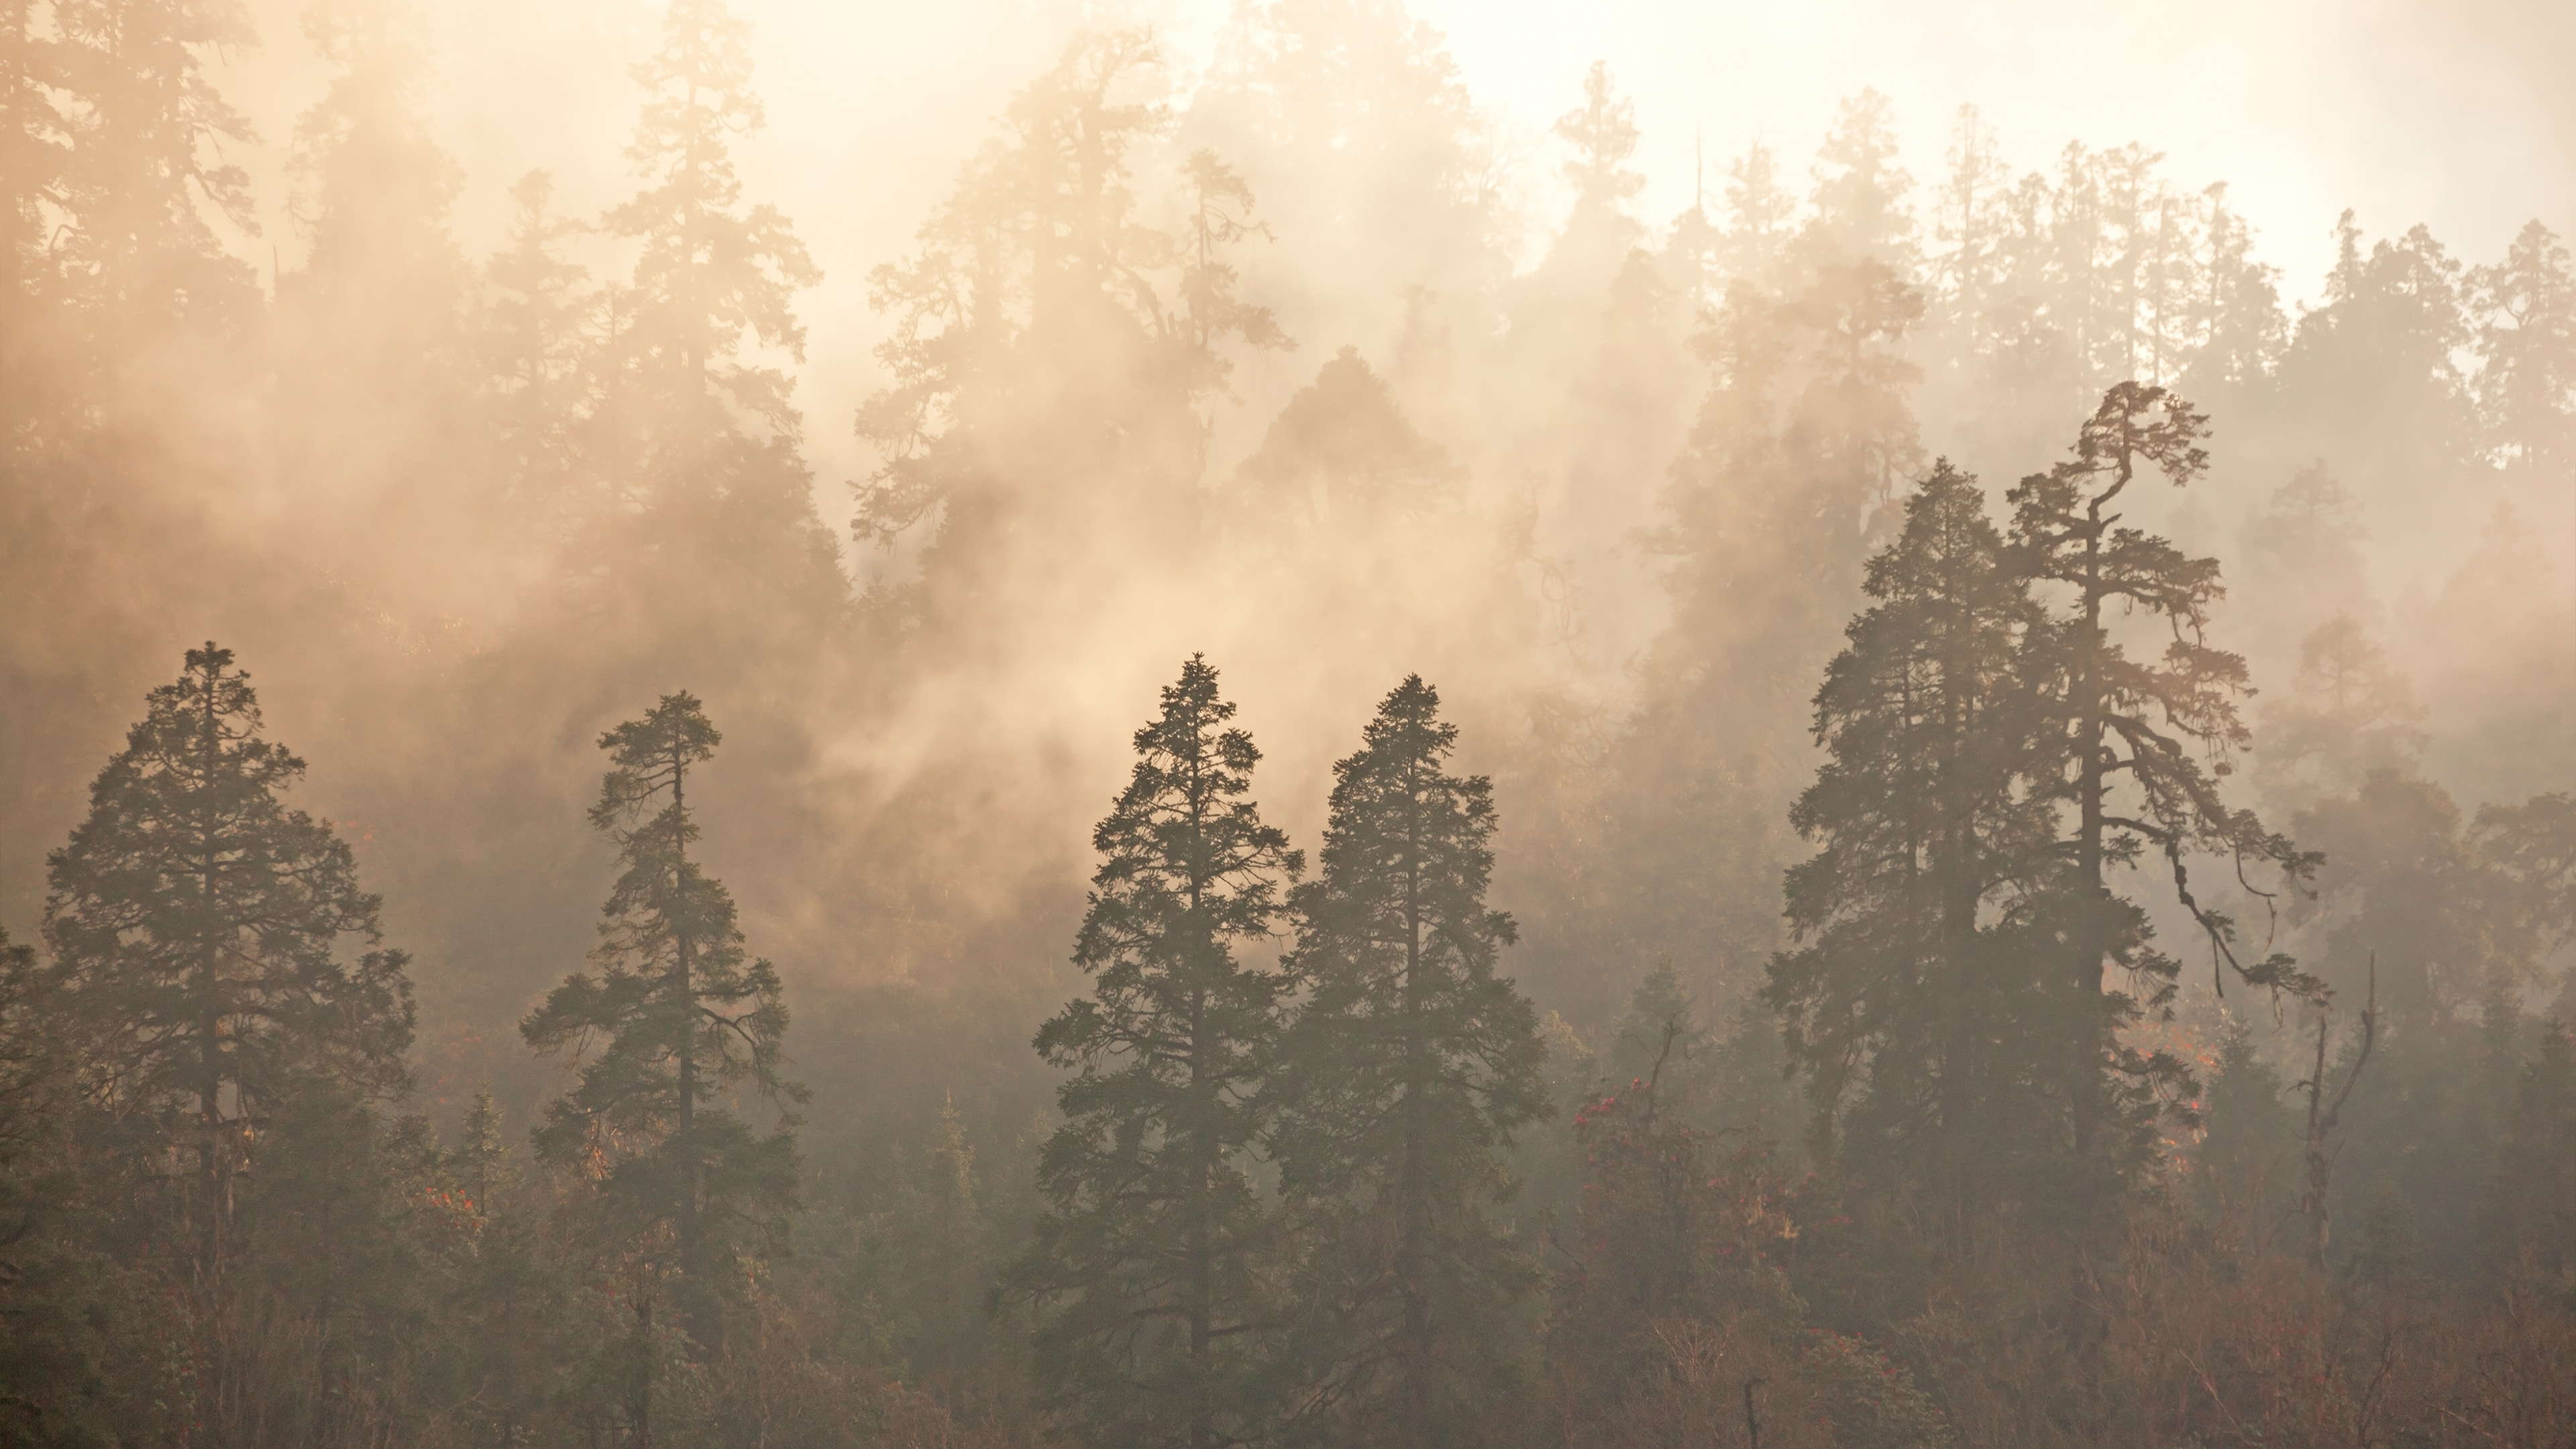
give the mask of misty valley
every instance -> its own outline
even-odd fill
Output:
[[[2267,262],[2245,199],[2139,141],[2014,161],[1975,107],[1901,151],[1896,101],[1856,87],[1807,155],[1755,140],[1701,165],[1679,214],[1652,213],[1637,105],[1608,64],[1569,60],[1543,136],[1519,137],[1474,95],[1444,36],[1393,0],[1086,5],[1054,59],[1016,75],[894,255],[822,255],[749,176],[768,131],[749,0],[532,8],[633,52],[615,115],[564,93],[477,103],[562,140],[564,174],[469,175],[441,126],[440,11],[405,0],[7,0],[0,425],[0,1446],[1329,1449],[2576,1447],[2576,259],[2541,219],[2481,256],[2342,212],[2321,279]],[[808,363],[808,330],[873,346],[858,374]],[[315,85],[239,68],[260,43],[309,58]],[[865,274],[864,309],[814,307],[827,274]],[[857,138],[801,167],[904,166]]]

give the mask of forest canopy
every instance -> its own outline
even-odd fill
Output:
[[[2473,256],[2408,218],[2321,216],[2323,274],[2285,274],[2225,177],[2187,175],[2147,138],[2011,156],[1973,105],[1935,136],[1901,134],[1897,99],[1856,83],[1818,135],[1712,145],[1681,209],[1658,208],[1638,99],[1610,64],[1568,59],[1550,125],[1519,139],[1434,29],[1391,0],[1245,2],[1206,27],[1093,22],[1027,65],[883,255],[831,255],[783,196],[755,30],[726,0],[655,0],[612,116],[585,113],[553,170],[474,175],[443,128],[440,16],[407,0],[315,0],[288,24],[239,0],[15,0],[0,27],[0,590],[0,1445],[1943,1445],[2568,1443],[2576,1414],[2576,264],[2535,178],[2527,225]],[[239,60],[255,43],[301,55],[313,82],[262,168]],[[864,369],[808,361],[872,338]]]

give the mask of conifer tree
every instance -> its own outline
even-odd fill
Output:
[[[721,737],[692,694],[665,695],[649,714],[605,732],[598,743],[612,760],[590,820],[618,846],[620,874],[605,904],[589,971],[573,972],[521,1024],[522,1037],[541,1055],[572,1050],[578,1063],[574,1088],[551,1103],[533,1139],[541,1161],[578,1177],[595,1177],[601,1227],[652,1274],[677,1273],[688,1331],[704,1336],[715,1327],[708,1308],[731,1254],[773,1249],[796,1202],[797,1157],[791,1108],[805,1093],[783,1076],[787,1011],[775,967],[747,956],[732,897],[690,854],[700,834],[686,794],[694,769],[712,759]],[[781,1111],[778,1127],[764,1135],[716,1101],[720,1091],[748,1085]],[[648,1300],[639,1306],[639,1332],[652,1329]]]
[[[52,253],[48,210],[67,201],[71,161],[70,128],[52,97],[67,81],[65,47],[41,24],[38,0],[12,0],[0,9],[0,437],[22,447],[26,432],[50,411],[44,400],[53,388],[45,362],[62,340],[58,260]]]
[[[2250,691],[2244,659],[2206,641],[2212,607],[2224,594],[2216,559],[2189,557],[2164,539],[2122,524],[2117,501],[2143,470],[2155,470],[2179,487],[2205,472],[2207,420],[2165,389],[2128,382],[2113,387],[2081,431],[2070,460],[2011,489],[2013,542],[2023,570],[2053,592],[2060,608],[2048,628],[2029,632],[2023,668],[2054,697],[2048,788],[2073,815],[2058,844],[2066,874],[2050,928],[2061,933],[2071,1011],[2061,1082],[2077,1154],[2093,1154],[2116,1117],[2127,1135],[2152,1126],[2151,1094],[2181,1081],[2179,1061],[2137,1053],[2119,1041],[2119,1028],[2169,1001],[2180,964],[2156,946],[2144,907],[2111,889],[2109,871],[2151,849],[2163,858],[2176,900],[2200,928],[2214,956],[2249,984],[2314,997],[2323,987],[2280,952],[2249,962],[2237,958],[2233,920],[2195,898],[2188,879],[2189,856],[2214,854],[2244,879],[2249,866],[2275,866],[2293,886],[2312,872],[2317,860],[2221,793],[2229,755],[2251,743],[2235,702]],[[2114,610],[2142,614],[2170,634],[2161,660],[2133,660],[2109,630]],[[2104,986],[2110,969],[2120,970],[2140,994]]]
[[[91,813],[49,858],[45,935],[64,980],[64,1013],[76,1026],[86,1075],[116,1113],[149,1126],[144,1149],[193,1153],[198,1170],[182,1216],[196,1230],[201,1273],[221,1273],[233,1188],[273,1112],[308,1085],[323,1084],[365,1099],[404,1091],[414,1018],[405,952],[381,947],[380,899],[359,889],[353,852],[328,825],[279,798],[304,775],[304,761],[264,737],[257,696],[230,651],[211,643],[187,652],[182,677],[149,693],[146,714],[91,786]]]
[[[598,405],[584,326],[594,301],[585,268],[561,256],[561,242],[580,227],[554,214],[552,176],[541,170],[526,173],[510,190],[514,213],[507,246],[483,265],[487,292],[482,335],[499,476],[495,483],[544,544],[559,544],[597,527],[604,503],[597,478],[582,472],[582,430]]]
[[[1038,1302],[1037,1373],[1047,1407],[1088,1442],[1204,1448],[1259,1438],[1271,1415],[1255,1391],[1258,1337],[1273,1324],[1275,1224],[1250,1169],[1264,1120],[1256,1092],[1278,1043],[1283,982],[1278,970],[1239,961],[1236,952],[1269,938],[1303,859],[1247,796],[1258,752],[1203,657],[1192,656],[1134,742],[1139,757],[1129,784],[1093,835],[1102,857],[1073,958],[1095,987],[1041,1027],[1035,1046],[1050,1063],[1076,1071],[1058,1093],[1065,1120],[1043,1149],[1038,1170],[1045,1204],[1028,1251],[1007,1274],[1005,1289]]]
[[[2256,1053],[2253,1031],[2243,1019],[2232,1019],[2224,1030],[2210,1073],[2201,1116],[2206,1129],[2193,1162],[2202,1208],[2248,1243],[2267,1243],[2278,1230],[2285,1210],[2296,1200],[2298,1132],[2279,1073]]]
[[[1145,223],[1135,185],[1140,153],[1170,128],[1169,108],[1155,97],[1163,51],[1149,32],[1123,29],[1077,35],[1052,69],[1012,98],[1005,135],[968,164],[955,192],[921,229],[919,254],[870,273],[872,301],[896,317],[895,335],[879,349],[893,382],[861,405],[855,426],[882,458],[877,472],[859,488],[854,534],[883,546],[930,524],[914,601],[927,615],[972,618],[991,628],[995,590],[1066,577],[1090,537],[1164,558],[1198,539],[1205,432],[1197,406],[1222,390],[1228,367],[1216,349],[1231,338],[1259,348],[1286,344],[1268,310],[1238,301],[1229,249],[1253,235],[1250,189],[1210,151],[1187,159],[1189,234],[1178,237]]]
[[[2277,290],[2278,269],[2253,259],[2253,226],[2229,206],[2224,182],[2206,188],[2204,237],[2207,254],[2193,325],[2199,343],[2181,377],[2185,386],[2204,398],[2223,388],[2240,388],[2266,381],[2284,346],[2287,327]]]
[[[1462,1441],[1475,1414],[1510,1384],[1513,1312],[1537,1282],[1536,1266],[1489,1210],[1513,1191],[1501,1155],[1517,1129],[1546,1113],[1542,1047],[1533,1006],[1497,969],[1499,951],[1516,938],[1512,918],[1484,905],[1496,822],[1488,779],[1448,773],[1458,728],[1438,718],[1438,692],[1414,675],[1385,696],[1356,753],[1337,763],[1320,876],[1294,895],[1298,934],[1287,968],[1305,997],[1283,1049],[1275,1090],[1281,1186],[1308,1237],[1302,1302],[1285,1349],[1306,1409],[1343,1442],[1420,1446]]]
[[[54,11],[78,115],[65,207],[71,222],[60,243],[65,273],[90,328],[85,366],[103,369],[182,328],[211,333],[239,324],[254,301],[256,284],[247,266],[224,253],[200,206],[209,206],[239,230],[256,234],[246,170],[224,158],[223,146],[252,140],[250,125],[217,91],[207,73],[209,59],[254,40],[247,13],[238,0],[69,0]]]
[[[2459,363],[2476,338],[2463,304],[2460,266],[2422,225],[2365,246],[2359,226],[2349,211],[2337,223],[2338,260],[2324,281],[2324,305],[2303,311],[2277,369],[2277,400],[2286,433],[2273,444],[2296,457],[2329,456],[2340,475],[2368,500],[2379,527],[2403,530],[2449,522],[2461,491],[2493,477],[2480,458],[2483,440],[2471,387]]]
[[[1562,175],[1575,189],[1574,214],[1566,228],[1569,240],[1585,230],[1603,233],[1595,247],[1607,242],[1614,258],[1635,242],[1639,229],[1622,208],[1644,185],[1644,177],[1629,166],[1639,140],[1632,101],[1616,94],[1606,62],[1595,61],[1584,76],[1584,105],[1558,118],[1551,127],[1553,134],[1571,148],[1573,155],[1562,165]]]
[[[1719,230],[1717,253],[1722,271],[1731,279],[1767,290],[1779,287],[1797,201],[1781,179],[1777,153],[1757,140],[1728,164],[1724,190],[1726,222]]]
[[[764,125],[763,107],[752,89],[747,26],[717,0],[673,0],[663,18],[660,49],[633,70],[648,99],[626,153],[644,188],[602,218],[603,230],[639,246],[631,278],[610,298],[616,321],[602,343],[603,437],[616,450],[599,463],[621,490],[601,516],[641,608],[656,609],[676,590],[651,587],[659,579],[725,577],[738,597],[767,599],[770,607],[691,621],[697,635],[721,621],[738,632],[828,621],[844,593],[835,548],[812,507],[810,473],[800,455],[802,418],[790,403],[790,378],[745,352],[754,343],[803,360],[804,331],[792,311],[792,296],[822,276],[786,218],[768,203],[745,206],[732,159],[732,142]]]
[[[2494,448],[2509,465],[2538,479],[2564,480],[2576,466],[2576,268],[2563,241],[2535,219],[2518,232],[2501,263],[2472,270],[2466,279],[2471,309],[2481,318],[2475,334],[2482,362],[2476,390]]]
[[[1915,224],[1908,200],[1913,178],[1897,163],[1898,148],[1891,101],[1872,87],[1839,101],[1834,125],[1818,153],[1814,168],[1813,214],[1801,239],[1813,262],[1871,261],[1889,269],[1900,282],[1911,282],[1920,264]]]
[[[1943,461],[1907,501],[1904,532],[1870,562],[1864,589],[1873,604],[1854,621],[1815,698],[1815,731],[1829,758],[1792,812],[1792,824],[1820,850],[1788,873],[1788,916],[1799,946],[1774,958],[1764,996],[1781,1015],[1792,1056],[1807,1075],[1820,1145],[1850,1168],[1885,1184],[1923,1178],[1956,1208],[2011,1189],[2004,1167],[2028,1149],[2050,1043],[2026,926],[2032,892],[2048,875],[2052,802],[2028,788],[2043,720],[2019,660],[2042,614],[1986,513],[1982,489]]]

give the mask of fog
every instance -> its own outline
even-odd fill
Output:
[[[2063,465],[2108,388],[2170,387],[2209,419],[2205,475],[2130,484],[2116,520],[2217,562],[2206,619],[2115,607],[2107,636],[2147,659],[2182,637],[2246,657],[2245,725],[2182,729],[2239,824],[2172,847],[2203,895],[2178,897],[2154,848],[2111,869],[2182,974],[2118,1039],[2177,1060],[2154,1178],[2186,1207],[2225,1134],[2193,1115],[2226,1059],[2294,1081],[2324,1029],[2358,1079],[2357,1002],[2397,1001],[2336,1203],[2409,1192],[2437,1271],[2465,1276],[2487,1159],[2449,1173],[2409,1145],[2450,1136],[2402,1072],[2524,1081],[2571,1002],[2564,860],[2546,834],[2576,779],[2576,277],[2557,239],[2576,233],[2576,17],[2547,3],[2186,4],[2079,13],[2061,5],[1481,6],[1458,0],[892,6],[735,1],[55,0],[13,9],[12,295],[0,379],[11,449],[0,523],[0,928],[55,952],[64,846],[145,701],[207,639],[235,650],[277,739],[311,767],[291,797],[346,838],[418,998],[411,1091],[368,1109],[454,1144],[482,1092],[518,1144],[572,1077],[518,1029],[592,950],[618,847],[591,827],[603,732],[689,690],[725,738],[689,785],[701,860],[782,982],[802,1123],[812,1293],[872,1296],[873,1374],[1022,1432],[1018,1338],[965,1316],[1037,1213],[1028,1165],[1064,1075],[1028,1049],[1039,1024],[1090,987],[1069,957],[1136,734],[1186,659],[1203,654],[1263,755],[1250,789],[1265,818],[1319,860],[1335,771],[1399,680],[1429,679],[1498,808],[1491,903],[1519,921],[1499,966],[1542,1023],[1558,1120],[1507,1138],[1524,1241],[1585,1211],[1574,1108],[1638,1058],[1658,991],[1686,993],[1703,1048],[1691,1129],[1777,1144],[1782,1169],[1833,1173],[1832,1103],[1780,1043],[1791,871],[1831,835],[1791,816],[1831,756],[1817,691],[1940,459],[1974,476],[1999,529],[2016,482]],[[970,1284],[834,1279],[921,1205],[934,1158],[983,1197]],[[2199,909],[2234,915],[2248,961],[2286,951],[2320,979],[2304,997],[2221,974]],[[2262,831],[2325,857],[2280,887],[2239,869]],[[1899,1340],[1853,1298],[1835,1331]],[[2476,1151],[2510,1136],[2490,1103]]]

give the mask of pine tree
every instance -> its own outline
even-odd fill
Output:
[[[1457,503],[1465,472],[1440,446],[1421,434],[1404,414],[1384,379],[1352,348],[1345,347],[1319,370],[1313,382],[1293,395],[1267,429],[1259,448],[1241,465],[1236,476],[1240,507],[1267,529],[1309,528],[1348,537],[1435,514]]]
[[[2312,872],[2317,860],[2221,793],[2230,754],[2251,742],[2235,702],[2249,691],[2244,660],[2206,642],[2211,609],[2224,594],[2216,559],[2189,557],[2162,538],[2123,524],[2114,505],[2145,468],[2181,486],[2205,472],[2207,420],[2165,389],[2128,382],[2113,387],[2081,431],[2070,460],[2011,489],[2013,542],[2024,570],[2063,597],[2052,627],[2031,632],[2024,668],[2055,695],[2049,788],[2073,813],[2059,846],[2067,872],[2050,929],[2062,932],[2071,1010],[2060,1089],[2071,1110],[2072,1147],[2086,1157],[2106,1142],[2106,1123],[2132,1142],[2152,1127],[2155,1094],[2180,1084],[2181,1066],[2167,1054],[2140,1054],[2119,1040],[2120,1028],[2170,1001],[2180,963],[2156,947],[2144,907],[2111,889],[2108,872],[2151,848],[2165,859],[2175,899],[2200,928],[2213,954],[2250,985],[2314,997],[2323,987],[2279,952],[2248,964],[2236,956],[2234,923],[2224,912],[2199,902],[2189,886],[2188,857],[2207,852],[2232,865],[2241,881],[2248,866],[2273,865],[2293,887]],[[2109,632],[2114,609],[2143,614],[2171,632],[2162,660],[2134,661]],[[2105,988],[2108,969],[2118,969],[2142,994]]]
[[[603,439],[611,450],[598,467],[621,490],[599,517],[615,568],[627,578],[626,602],[675,627],[657,611],[691,590],[656,586],[723,578],[732,597],[767,601],[717,618],[692,614],[689,633],[722,648],[725,637],[828,624],[844,594],[835,545],[815,514],[789,377],[745,354],[753,343],[802,361],[805,334],[792,309],[793,295],[821,278],[789,220],[768,204],[744,205],[731,154],[733,140],[763,126],[764,111],[750,84],[749,28],[717,0],[673,0],[663,19],[660,49],[633,70],[648,99],[626,153],[645,187],[602,219],[602,229],[639,247],[630,279],[609,299],[615,322],[600,343]]]
[[[1276,1138],[1282,1189],[1307,1231],[1305,1302],[1285,1350],[1309,1411],[1342,1442],[1421,1446],[1465,1440],[1477,1411],[1510,1385],[1513,1312],[1537,1282],[1535,1266],[1488,1210],[1512,1191],[1501,1157],[1515,1130],[1547,1111],[1535,1009],[1495,967],[1516,933],[1510,916],[1484,906],[1496,822],[1488,779],[1447,773],[1458,730],[1438,717],[1438,692],[1415,675],[1386,695],[1357,752],[1337,763],[1320,876],[1293,896],[1298,935],[1287,968],[1305,997],[1283,1048],[1274,1096],[1282,1115]]]
[[[198,1173],[182,1212],[197,1234],[200,1274],[220,1277],[226,1255],[234,1186],[281,1103],[321,1086],[364,1100],[404,1091],[414,1018],[405,952],[381,947],[380,898],[359,890],[353,853],[325,821],[286,807],[279,794],[302,778],[305,762],[264,737],[256,693],[229,651],[211,643],[187,652],[182,677],[149,693],[146,713],[91,787],[91,814],[51,856],[44,932],[64,979],[65,1012],[76,1028],[88,1078],[117,1115],[148,1125],[143,1149],[193,1152]],[[352,962],[342,950],[347,940],[364,948]]]
[[[2283,1214],[2295,1201],[2299,1136],[2279,1073],[2256,1053],[2253,1032],[2242,1018],[2231,1018],[2221,1038],[2200,1111],[2206,1130],[2192,1161],[2202,1208],[2249,1246],[2267,1244],[2280,1227]]]
[[[1814,263],[1873,261],[1893,273],[1899,282],[1910,283],[1920,267],[1915,224],[1908,201],[1913,179],[1898,163],[1892,102],[1876,90],[1867,88],[1839,102],[1834,125],[1820,149],[1814,168],[1813,214],[1801,239]]]
[[[2576,943],[2576,796],[2564,791],[2539,794],[2518,805],[2491,804],[2480,808],[2474,825],[2478,849],[2505,876],[2516,899],[2514,912],[2535,959]]]
[[[70,127],[52,97],[67,81],[65,46],[41,24],[39,0],[11,0],[0,8],[0,437],[21,448],[31,427],[47,420],[54,383],[46,363],[62,342],[58,260],[50,247],[51,215],[67,200],[72,157]]]
[[[1278,1043],[1283,982],[1278,971],[1238,961],[1236,952],[1268,939],[1303,860],[1246,796],[1259,754],[1203,658],[1194,656],[1162,694],[1162,713],[1137,731],[1132,780],[1093,834],[1102,858],[1073,958],[1095,987],[1041,1027],[1035,1046],[1049,1062],[1077,1073],[1058,1093],[1065,1121],[1042,1150],[1039,1172],[1046,1207],[1005,1288],[1040,1304],[1036,1371],[1049,1410],[1089,1442],[1205,1448],[1259,1437],[1270,1415],[1252,1386],[1258,1335],[1271,1325],[1273,1225],[1249,1161],[1265,1120],[1255,1094]]]
[[[2499,264],[2475,269],[2466,277],[2470,309],[2482,319],[2475,333],[2482,362],[2476,391],[2494,448],[2512,466],[2537,479],[2563,481],[2576,467],[2576,272],[2565,244],[2537,220],[2526,223]]]
[[[604,507],[599,480],[582,469],[584,426],[596,409],[596,375],[588,365],[586,324],[594,304],[587,269],[562,257],[561,242],[580,228],[552,212],[553,177],[542,170],[529,172],[511,187],[513,214],[508,246],[483,265],[486,297],[482,334],[499,487],[542,544],[555,545],[597,530]]]
[[[2257,759],[2257,777],[2266,800],[2285,809],[2305,808],[2323,797],[2357,789],[2369,775],[2380,770],[2412,771],[2426,744],[2422,711],[2405,676],[2392,667],[2357,619],[2339,613],[2301,639],[2297,695],[2268,705],[2259,715],[2266,744]]]
[[[77,121],[64,209],[71,219],[60,243],[65,274],[89,329],[83,372],[103,388],[110,370],[137,352],[185,331],[208,337],[241,324],[256,301],[256,283],[247,266],[223,252],[201,209],[201,199],[238,230],[256,235],[247,171],[224,158],[223,147],[253,140],[248,121],[213,88],[206,65],[215,54],[253,41],[248,15],[238,0],[70,0],[55,7],[54,21],[67,48],[66,75],[75,79]]]
[[[2324,456],[2366,501],[2381,527],[2402,530],[2446,524],[2458,513],[2460,493],[2494,477],[2479,457],[2483,440],[2471,387],[2459,364],[2476,338],[2462,303],[2460,266],[2424,226],[2364,247],[2360,229],[2348,211],[2337,224],[2338,260],[2324,282],[2324,305],[2303,312],[2277,369],[2277,398],[2286,426],[2273,445],[2294,457]]]
[[[1853,621],[1815,699],[1815,731],[1829,758],[1792,812],[1792,824],[1820,850],[1788,874],[1788,916],[1799,947],[1774,957],[1764,997],[1781,1015],[1792,1056],[1807,1077],[1823,1154],[1884,1185],[1921,1179],[1951,1212],[2015,1190],[2008,1166],[2032,1152],[2050,1022],[2028,941],[2032,892],[2048,876],[2050,802],[2029,788],[2042,718],[2020,661],[2029,636],[2045,627],[2039,606],[1986,514],[1983,490],[1944,461],[1909,499],[1903,533],[1871,561],[1864,589],[1873,605]]]
[[[694,768],[712,759],[721,737],[692,694],[665,695],[649,714],[603,733],[598,744],[612,759],[590,821],[618,845],[620,874],[606,902],[589,971],[571,973],[520,1026],[525,1041],[541,1055],[572,1049],[578,1063],[575,1087],[551,1103],[534,1139],[539,1158],[559,1170],[596,1181],[600,1225],[652,1277],[677,1274],[686,1330],[702,1336],[714,1330],[711,1304],[733,1253],[773,1251],[796,1204],[798,1162],[791,1107],[805,1092],[783,1076],[787,1010],[775,967],[747,957],[731,894],[690,855],[700,833],[685,793]],[[717,1102],[719,1091],[748,1085],[781,1111],[777,1128],[764,1135]],[[639,1299],[639,1330],[651,1330],[649,1292]]]
[[[2204,229],[2207,254],[2193,328],[2200,342],[2182,373],[2182,384],[2200,397],[2219,396],[2224,389],[2245,388],[2267,380],[2285,345],[2287,328],[2278,293],[2278,269],[2253,259],[2253,227],[2229,207],[2223,182],[2203,192],[2207,218]]]
[[[1777,154],[1758,140],[1728,164],[1724,193],[1727,220],[1719,233],[1717,252],[1721,271],[1730,279],[1768,290],[1780,286],[1796,201],[1780,178]]]
[[[2010,220],[2008,207],[2013,178],[1999,151],[1994,132],[1973,105],[1963,105],[1957,114],[1946,158],[1948,172],[1935,200],[1933,236],[1945,248],[1931,264],[1929,282],[1939,333],[1949,344],[1942,359],[1951,368],[1964,368],[1986,351],[1991,330],[2002,325],[2001,308]]]
[[[1637,241],[1639,229],[1623,208],[1644,185],[1644,176],[1628,168],[1638,142],[1633,102],[1617,94],[1605,62],[1595,61],[1585,75],[1583,107],[1560,116],[1550,129],[1573,153],[1562,167],[1562,175],[1575,190],[1574,213],[1567,226],[1567,240],[1588,232],[1584,244],[1614,261]]]
[[[1205,430],[1197,408],[1225,387],[1223,344],[1286,345],[1268,310],[1238,301],[1229,248],[1254,235],[1249,188],[1211,152],[1195,152],[1184,168],[1190,233],[1179,237],[1146,223],[1136,185],[1141,153],[1170,129],[1169,107],[1154,98],[1164,55],[1149,32],[1123,29],[1076,36],[1052,69],[1012,98],[1005,136],[971,160],[954,193],[921,229],[919,254],[870,273],[874,305],[895,315],[894,335],[878,351],[893,380],[858,409],[857,432],[877,448],[881,466],[859,489],[854,534],[882,547],[925,527],[920,580],[904,602],[926,618],[950,618],[996,630],[999,591],[1089,589],[1086,548],[1174,560],[1200,537]]]

